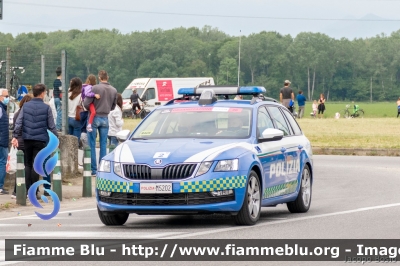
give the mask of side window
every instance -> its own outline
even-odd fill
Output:
[[[153,88],[148,88],[145,93],[144,95],[144,99],[147,100],[155,99],[155,89]]]
[[[257,133],[258,137],[260,137],[263,131],[268,128],[274,128],[272,120],[265,108],[264,106],[260,107],[258,111],[257,122]]]
[[[279,109],[278,107],[269,106],[268,109],[272,117],[272,118],[276,125],[279,130],[283,131],[285,137],[292,134],[290,128],[287,123],[283,115]]]
[[[283,109],[283,111],[293,130],[295,135],[301,135],[302,133],[302,132],[296,121],[293,117],[287,110]]]

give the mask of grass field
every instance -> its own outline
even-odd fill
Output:
[[[396,119],[397,113],[397,108],[395,103],[357,103],[365,112],[364,118],[344,119],[346,118],[333,119],[335,113],[345,108],[346,103],[327,103],[326,105],[326,111],[323,119],[311,118],[310,115],[312,109],[310,104],[306,104],[306,116],[302,119],[297,120],[304,133],[310,140],[314,147],[351,148],[391,148],[400,149],[400,118]],[[123,128],[133,130],[141,120],[138,119],[126,119]]]

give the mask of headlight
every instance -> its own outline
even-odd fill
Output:
[[[233,159],[231,160],[223,160],[219,161],[214,170],[216,172],[233,171],[237,171],[238,169],[238,159]]]
[[[119,176],[122,177],[123,177],[123,174],[122,167],[121,163],[114,163],[114,173]]]
[[[98,171],[101,172],[111,172],[111,163],[110,161],[102,160],[101,161],[100,166]]]
[[[195,176],[196,176],[196,177],[204,174],[207,173],[211,166],[213,162],[202,162],[200,166]]]

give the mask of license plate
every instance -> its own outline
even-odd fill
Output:
[[[172,183],[140,183],[140,193],[143,194],[171,194],[172,192]]]

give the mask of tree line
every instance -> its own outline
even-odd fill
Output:
[[[372,95],[373,101],[392,101],[400,96],[400,29],[389,36],[382,34],[372,38],[350,40],[345,38],[338,40],[321,33],[303,32],[294,37],[290,35],[283,35],[277,32],[261,32],[239,37],[229,35],[215,28],[206,26],[202,28],[178,28],[167,30],[156,29],[148,32],[134,32],[123,34],[114,29],[56,31],[48,33],[21,33],[14,37],[10,34],[0,33],[0,46],[9,47],[25,58],[33,57],[25,62],[25,67],[33,69],[41,65],[36,56],[42,54],[60,54],[61,50],[67,50],[67,65],[68,79],[77,76],[84,80],[87,75],[102,69],[108,70],[111,83],[121,92],[136,77],[179,77],[212,76],[218,85],[238,84],[239,41],[240,43],[240,85],[258,85],[266,87],[268,96],[278,98],[284,80],[291,79],[293,91],[303,90],[308,100],[317,99],[320,93],[324,93],[328,100],[337,101],[369,101]],[[41,80],[39,75],[35,80]]]

